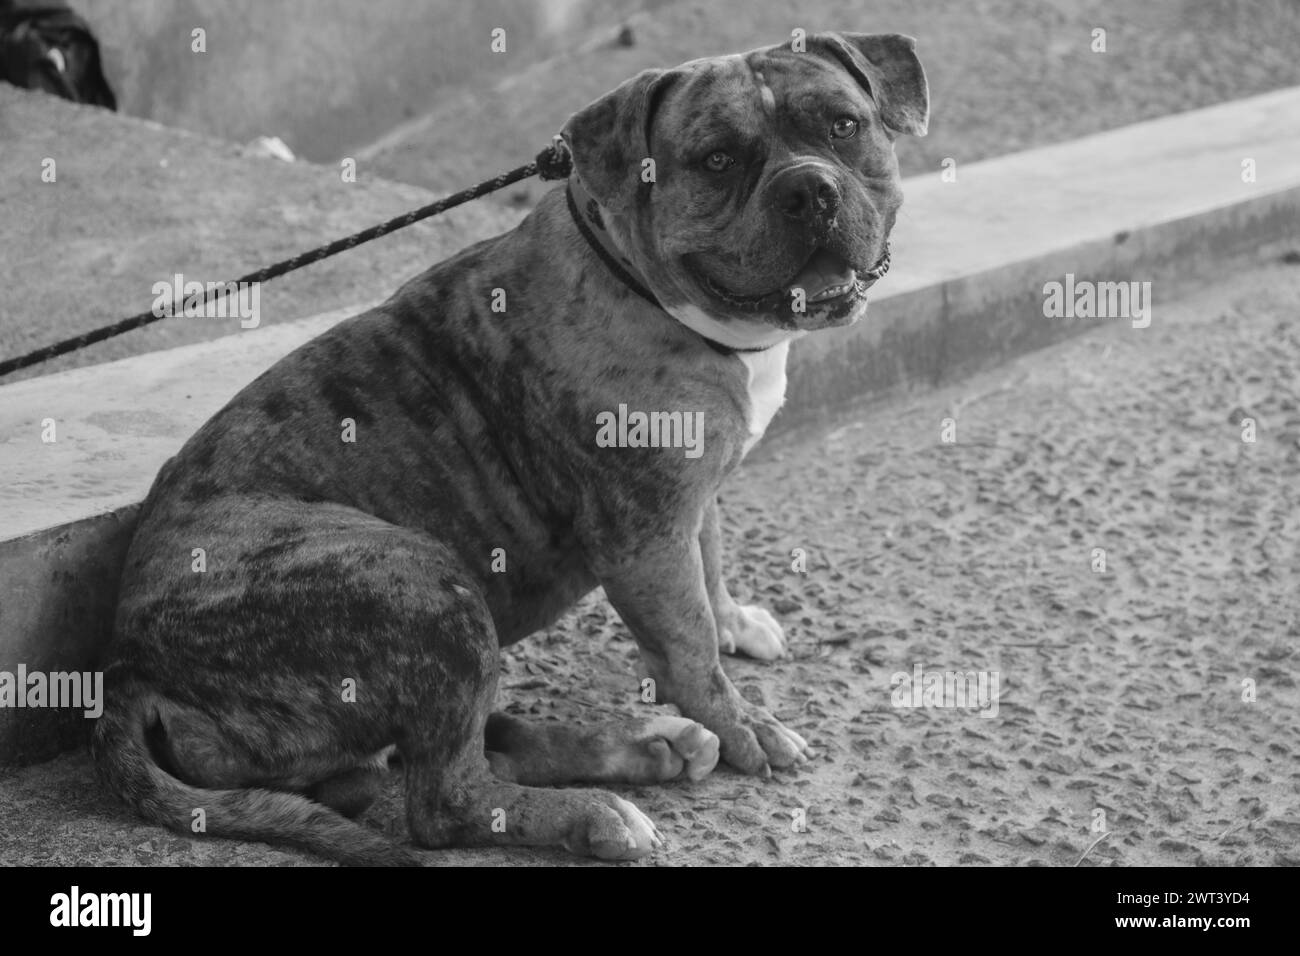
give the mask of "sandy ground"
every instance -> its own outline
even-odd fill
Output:
[[[820,428],[761,446],[725,490],[724,509],[733,592],[776,610],[792,640],[792,658],[772,665],[734,659],[725,665],[745,695],[766,705],[811,741],[818,755],[807,766],[764,782],[721,769],[702,783],[620,789],[659,822],[669,844],[647,864],[789,864],[1248,865],[1300,864],[1300,694],[1296,682],[1300,573],[1300,269],[1270,252],[1252,269],[1235,271],[1175,300],[1156,287],[1154,324],[1141,331],[1116,321],[946,390],[844,411]],[[94,789],[88,758],[76,753],[33,768],[0,771],[0,863],[311,864],[318,860],[257,845],[191,840],[140,824]],[[636,646],[599,594],[555,627],[503,655],[503,706],[547,719],[580,721],[639,709]],[[995,718],[960,709],[899,709],[891,706],[891,674],[925,670],[998,671],[1001,695]],[[433,864],[531,865],[576,862],[561,850],[431,852]],[[402,836],[396,777],[389,797],[369,813],[368,822]],[[807,549],[807,574],[789,568],[794,548]],[[1257,421],[1256,442],[1242,442],[1242,416]],[[956,422],[956,443],[940,441],[946,417]],[[1106,570],[1093,571],[1094,548],[1106,549]],[[1243,700],[1244,680],[1254,681],[1254,700]]]
[[[250,157],[240,146],[0,85],[0,351],[5,359],[150,309],[156,295],[152,286],[181,272],[188,280],[221,281],[242,275],[430,203],[437,197],[413,186],[380,180],[363,168],[354,182],[344,182],[339,168]],[[512,227],[523,213],[474,202],[266,284],[261,295],[262,324],[269,325],[386,298],[408,278],[466,246]],[[175,318],[165,320],[5,378],[3,383],[239,333],[238,321]],[[57,182],[41,185],[38,175],[45,157],[57,160]]]

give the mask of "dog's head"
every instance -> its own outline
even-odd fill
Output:
[[[852,323],[866,311],[866,289],[888,268],[888,237],[902,198],[894,142],[899,134],[925,135],[929,111],[927,82],[912,39],[906,36],[825,33],[807,36],[805,45],[788,44],[737,55],[693,61],[671,70],[643,72],[573,116],[561,131],[573,155],[575,175],[600,208],[602,224],[666,310],[697,330],[734,347],[763,346],[796,332]]]

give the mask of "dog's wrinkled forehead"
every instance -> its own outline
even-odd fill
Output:
[[[729,132],[733,141],[791,142],[807,134],[809,115],[828,121],[838,113],[860,120],[874,115],[881,123],[869,123],[877,149],[890,145],[897,134],[925,135],[929,111],[928,86],[911,37],[894,34],[821,34],[809,35],[805,49],[777,46],[745,53],[693,61],[669,70],[647,69],[571,116],[561,132],[573,156],[575,173],[598,203],[619,212],[647,199],[645,164],[659,152],[686,158],[691,151],[721,140],[725,149]]]
[[[662,146],[669,130],[673,141],[689,149],[728,132],[741,139],[758,139],[770,133],[784,115],[827,102],[860,108],[872,101],[848,72],[832,60],[812,54],[791,52],[788,47],[777,47],[740,54],[696,60],[678,67],[662,94],[651,125],[652,145]]]

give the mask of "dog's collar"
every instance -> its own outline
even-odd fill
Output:
[[[566,199],[569,212],[581,235],[613,275],[639,296],[662,311],[667,312],[636,271],[634,267],[615,247],[604,224],[600,208],[575,176],[570,176],[566,188]],[[721,355],[732,355],[739,352],[754,353],[766,351],[776,345],[753,348],[732,347],[708,337],[692,329],[708,346]]]

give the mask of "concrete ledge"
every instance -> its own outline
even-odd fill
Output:
[[[282,324],[261,327],[218,339],[23,381],[0,389],[0,549],[11,540],[96,515],[108,514],[141,501],[158,469],[202,423],[247,384],[286,354],[342,320],[377,304],[377,300]],[[54,421],[54,442],[43,441],[43,421]]]
[[[1043,285],[1071,273],[1079,280],[1152,282],[1155,322],[1179,275],[1222,269],[1224,260],[1278,240],[1300,238],[1300,91],[1294,88],[957,169],[956,183],[934,176],[910,180],[894,246],[895,265],[863,324],[802,340],[793,353],[788,406],[775,427],[788,427],[828,405],[951,380],[1107,320],[1045,319]],[[109,633],[117,580],[135,511],[160,464],[242,385],[294,347],[356,310],[350,309],[193,345],[0,387],[0,670],[87,670]],[[0,762],[39,759],[79,740],[88,723],[73,711],[0,710]],[[55,419],[57,442],[41,442],[42,420]],[[1258,182],[1242,182],[1244,159],[1254,159]]]
[[[138,504],[131,504],[109,513],[86,518],[40,534],[0,542],[0,582],[4,596],[0,608],[0,670],[14,673],[20,663],[30,672],[79,672],[93,669],[98,652],[110,637],[119,577],[136,523]],[[7,709],[0,712],[0,764],[36,762],[83,743],[90,725],[78,709]]]
[[[1291,88],[957,168],[956,182],[943,182],[939,176],[909,178],[893,244],[893,270],[877,290],[867,322],[800,340],[792,354],[787,405],[774,427],[787,427],[828,406],[866,396],[882,397],[903,387],[938,385],[1083,330],[1098,320],[1047,319],[1043,313],[1043,284],[1073,274],[1078,281],[1152,281],[1155,323],[1160,321],[1160,301],[1173,299],[1179,277],[1219,272],[1227,260],[1280,240],[1300,241],[1300,110],[1300,88]],[[1243,182],[1242,162],[1254,160],[1255,182]]]
[[[883,399],[912,387],[936,387],[1088,329],[1096,322],[1128,320],[1045,318],[1043,284],[1071,275],[1079,282],[1151,281],[1154,324],[1159,322],[1161,302],[1175,299],[1179,278],[1210,275],[1254,254],[1262,246],[1288,240],[1300,244],[1300,189],[1299,185],[1190,216],[1125,230],[1066,249],[1009,262],[980,273],[953,278],[872,302],[872,321],[859,328],[832,331],[802,340],[792,353],[787,404],[773,426],[777,431],[810,420],[829,408],[866,398]]]

